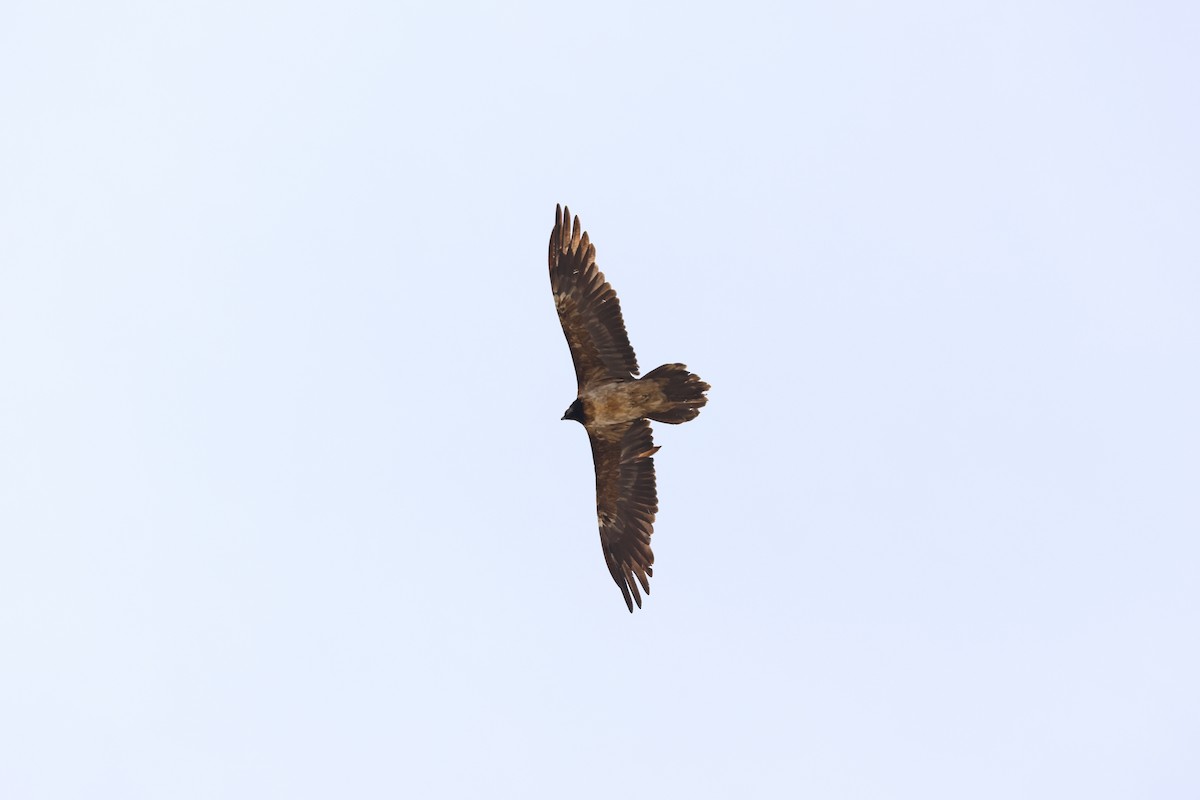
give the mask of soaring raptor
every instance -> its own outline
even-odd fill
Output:
[[[588,432],[595,467],[598,522],[603,552],[610,573],[621,590],[631,613],[635,602],[642,607],[638,584],[648,595],[653,559],[650,543],[657,507],[657,500],[653,454],[660,449],[653,444],[649,420],[678,425],[696,417],[707,401],[705,393],[710,387],[682,364],[664,364],[639,379],[636,357],[627,336],[617,295],[595,264],[595,249],[576,216],[572,227],[569,209],[558,207],[549,245],[549,271],[556,307],[574,363],[577,379],[577,397],[561,419],[579,421]]]

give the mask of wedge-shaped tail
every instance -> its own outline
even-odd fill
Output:
[[[664,364],[645,375],[639,380],[655,382],[659,385],[669,405],[663,410],[647,414],[648,419],[670,424],[679,424],[695,418],[708,400],[704,393],[711,387],[696,375],[688,372],[685,364]]]

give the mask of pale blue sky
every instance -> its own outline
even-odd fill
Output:
[[[9,2],[0,9],[0,796],[15,798],[501,797],[1192,798],[1200,795],[1200,242],[1200,13],[1194,3],[600,4]],[[652,595],[632,617],[606,572],[596,533],[590,455],[582,429],[558,419],[574,395],[574,375],[549,292],[545,256],[556,201],[569,203],[593,236],[643,367],[682,360],[713,385],[707,410],[686,427],[657,426],[660,504]]]

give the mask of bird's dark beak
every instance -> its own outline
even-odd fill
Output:
[[[570,411],[568,409],[561,418],[562,421],[565,421],[569,419],[569,415]]]

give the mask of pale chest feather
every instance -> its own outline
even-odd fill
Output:
[[[654,382],[634,381],[609,384],[594,388],[583,394],[582,398],[589,423],[599,426],[630,421],[644,417],[648,413],[660,408],[666,403],[666,399],[659,387]]]

